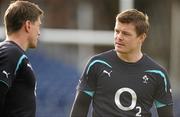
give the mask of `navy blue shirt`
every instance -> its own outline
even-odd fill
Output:
[[[35,101],[35,86],[36,82],[33,70],[27,56],[26,56],[24,51],[16,44],[13,42],[9,41],[5,41],[0,43],[0,117],[35,117],[36,104]]]
[[[136,117],[150,117],[151,115],[150,110],[154,103],[157,108],[172,104],[172,98],[170,85],[167,73],[165,69],[154,61],[151,58],[144,54],[142,58],[138,62],[134,63],[128,63],[123,61],[119,58],[114,50],[112,50],[93,56],[88,63],[83,73],[78,86],[78,90],[82,91],[91,96],[93,100],[93,116],[96,117]]]

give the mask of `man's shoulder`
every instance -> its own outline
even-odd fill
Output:
[[[146,54],[144,54],[145,58],[145,60],[146,64],[152,68],[157,69],[164,71],[166,71],[166,68],[163,66],[156,60]]]
[[[14,43],[7,41],[3,41],[5,42],[1,42],[0,45],[0,49],[1,55],[5,56],[9,58],[14,59],[17,57],[17,59],[19,55],[20,57],[23,53],[23,51]]]
[[[89,60],[88,62],[89,64],[93,64],[97,62],[99,63],[100,61],[100,63],[103,62],[103,63],[111,60],[114,52],[114,50],[107,50],[109,51],[105,51],[98,54],[93,55]]]
[[[114,53],[116,52],[113,50],[107,50],[109,51],[105,51],[100,53],[93,56],[92,58],[97,58],[95,59],[100,58],[98,59],[103,58],[101,59],[105,58],[104,59],[111,57],[113,54]]]

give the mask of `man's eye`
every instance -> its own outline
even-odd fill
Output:
[[[125,32],[122,33],[125,35],[131,35],[129,33]]]
[[[119,33],[119,31],[117,30],[114,31],[117,33]]]

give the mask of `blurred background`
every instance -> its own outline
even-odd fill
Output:
[[[161,64],[168,70],[172,87],[174,103],[174,109],[175,117],[180,117],[180,94],[179,88],[180,76],[180,24],[180,0],[28,0],[38,4],[44,11],[45,15],[42,22],[41,35],[38,48],[33,50],[28,50],[28,55],[36,74],[38,83],[37,88],[37,117],[68,117],[74,98],[78,81],[88,59],[93,55],[113,48],[113,32],[116,14],[123,10],[131,8],[135,8],[142,11],[148,15],[151,26],[149,34],[143,46],[143,51],[159,62]],[[0,0],[0,41],[4,40],[5,36],[3,24],[3,15],[11,0]],[[156,111],[153,111],[153,117],[156,117]]]

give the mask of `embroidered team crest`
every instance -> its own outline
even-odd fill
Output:
[[[149,80],[150,79],[146,76],[148,75],[145,75],[142,77],[143,83],[147,84]]]

